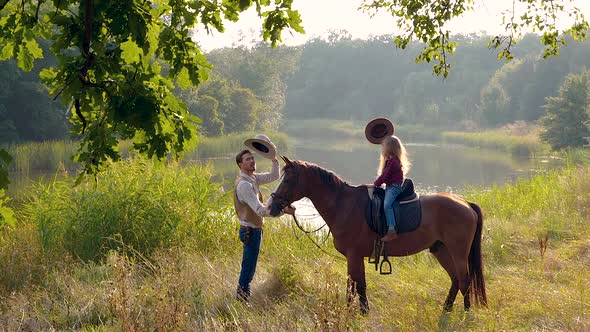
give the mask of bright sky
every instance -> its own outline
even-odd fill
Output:
[[[324,36],[330,30],[347,30],[355,38],[366,38],[371,35],[394,34],[396,30],[394,18],[383,13],[372,18],[366,13],[357,10],[363,0],[294,0],[293,8],[298,9],[301,15],[306,34],[302,35],[297,33],[283,32],[283,44],[292,45],[305,43],[308,39],[318,36]],[[475,0],[476,9],[450,23],[448,28],[455,33],[475,33],[486,32],[490,34],[502,33],[504,29],[502,22],[502,13],[512,8],[512,0]],[[256,15],[256,11],[252,8],[242,15],[239,22],[235,23],[227,22],[225,34],[216,32],[212,35],[207,35],[204,30],[197,32],[195,36],[200,45],[206,50],[222,47],[229,46],[238,41],[241,35],[248,41],[253,39],[260,40],[258,33],[263,21]],[[587,19],[590,18],[590,0],[574,0],[570,2],[581,9]],[[560,20],[562,29],[564,24],[571,21],[566,18]]]

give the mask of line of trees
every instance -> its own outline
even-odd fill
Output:
[[[272,49],[263,42],[252,48],[228,48],[214,51],[209,54],[209,59],[215,67],[208,80],[198,86],[185,89],[176,89],[172,92],[185,102],[190,113],[199,117],[201,121],[198,125],[200,133],[209,136],[217,136],[227,133],[254,130],[277,130],[280,126],[287,93],[287,81],[294,71],[300,53],[297,49],[287,48]],[[39,78],[39,70],[24,72],[19,70],[15,60],[0,62],[0,143],[12,143],[26,141],[39,141],[69,137],[68,109],[52,98]],[[50,56],[43,59],[50,65],[55,65],[56,59]],[[47,53],[47,43],[43,43],[43,47]]]
[[[494,127],[519,120],[536,121],[544,114],[545,98],[555,94],[567,74],[577,72],[590,65],[590,42],[572,43],[555,58],[542,60],[542,46],[534,35],[527,35],[513,50],[514,61],[502,64],[486,46],[489,37],[476,35],[458,36],[459,43],[453,71],[445,80],[433,79],[430,67],[424,64],[414,65],[411,54],[419,53],[419,44],[410,45],[404,52],[410,52],[410,56],[395,48],[390,38],[385,36],[364,40],[354,40],[344,33],[338,33],[327,39],[317,39],[304,45],[298,69],[288,83],[288,93],[285,114],[290,118],[321,117],[343,119],[365,119],[376,116],[388,116],[400,123],[422,124],[457,129],[474,123],[481,127]]]
[[[0,62],[0,143],[27,141],[39,141],[62,138],[68,135],[66,111],[58,101],[54,101],[48,94],[47,90],[39,79],[40,68],[27,72],[21,71],[14,60]],[[48,57],[40,61],[42,66],[50,66],[55,65],[55,58]],[[48,43],[44,42],[40,45],[46,52],[49,48]]]
[[[189,113],[200,117],[199,130],[204,135],[215,136],[247,130],[278,130],[284,117],[295,119],[322,118],[363,120],[378,116],[387,116],[400,123],[455,129],[481,127],[496,127],[519,120],[536,121],[551,112],[541,123],[548,128],[543,138],[556,148],[584,144],[585,137],[567,140],[550,128],[558,116],[555,110],[558,104],[555,98],[562,83],[571,85],[569,73],[579,73],[590,66],[590,42],[573,43],[556,58],[541,59],[541,45],[533,35],[525,37],[514,51],[515,60],[504,64],[498,62],[486,47],[487,36],[468,35],[456,37],[460,42],[454,70],[446,79],[433,79],[430,66],[423,64],[414,64],[412,58],[395,47],[390,36],[381,36],[363,40],[352,39],[346,31],[336,31],[324,39],[317,38],[301,46],[272,48],[262,43],[250,48],[240,47],[215,50],[207,55],[214,68],[208,80],[197,87],[172,90],[186,104]],[[21,72],[14,61],[0,62],[0,142],[38,141],[68,137],[68,109],[52,99],[39,78],[39,71]],[[419,52],[420,45],[416,43],[408,46],[410,54]],[[55,58],[47,57],[43,60],[48,66],[55,63]],[[47,43],[42,43],[44,50],[49,47]]]
[[[559,90],[557,96],[548,97],[544,106],[546,113],[541,119],[545,131],[541,134],[541,138],[548,143],[555,149],[560,149],[570,147],[579,147],[587,145],[590,139],[590,73],[587,69],[581,72],[569,74],[565,79]]]
[[[281,126],[287,91],[287,82],[295,70],[299,59],[300,52],[297,48],[283,47],[273,49],[262,42],[251,48],[242,47],[226,48],[212,51],[208,56],[209,60],[214,66],[214,72],[208,81],[200,85],[198,89],[190,89],[181,93],[181,97],[187,104],[190,112],[198,116],[202,119],[201,129],[205,134],[214,136],[223,134],[257,129],[262,130],[276,130]]]
[[[374,37],[367,40],[356,40],[344,31],[335,31],[324,39],[317,38],[297,47],[280,47],[274,50],[262,43],[250,48],[240,47],[215,50],[207,55],[214,68],[208,80],[195,87],[173,90],[174,94],[184,101],[190,114],[198,116],[201,120],[198,125],[202,134],[214,136],[246,130],[278,130],[284,117],[294,119],[317,118],[352,119],[364,120],[376,116],[387,116],[399,123],[424,125],[455,129],[479,127],[494,127],[520,120],[535,121],[545,115],[555,102],[550,98],[548,107],[544,107],[546,98],[557,94],[560,86],[568,73],[575,73],[590,65],[590,42],[573,43],[557,57],[541,60],[542,46],[535,35],[526,36],[513,51],[514,60],[502,65],[486,47],[489,37],[476,35],[456,36],[460,46],[454,59],[454,71],[445,80],[434,78],[428,64],[413,64],[412,56],[420,51],[420,44],[412,42],[404,54],[394,46],[391,36]],[[68,135],[68,110],[51,98],[38,78],[39,70],[26,73],[18,70],[14,61],[0,62],[0,143],[63,138]],[[49,65],[56,62],[54,58],[47,57],[43,60]]]

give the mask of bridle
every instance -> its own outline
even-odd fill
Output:
[[[300,170],[297,168],[292,166],[294,169],[295,175],[294,179],[290,179],[286,190],[288,197],[284,197],[283,195],[280,195],[275,192],[271,194],[273,200],[273,204],[277,204],[279,208],[279,211],[282,211],[285,207],[290,206],[291,197],[295,185],[298,183]],[[297,218],[294,214],[292,216],[294,221],[297,226],[309,239],[316,247],[326,254],[334,258],[342,259],[342,257],[334,255],[328,252],[313,239],[309,234],[315,233],[319,231],[327,225],[324,221],[324,224],[318,228],[314,230],[307,230],[302,227]],[[325,243],[329,236],[330,232],[329,230],[323,241],[321,241]],[[298,238],[296,233],[295,235],[297,239]],[[283,173],[283,177],[286,175]]]
[[[286,191],[288,193],[288,197],[284,197],[283,195],[280,195],[275,192],[272,193],[271,196],[273,200],[273,204],[277,204],[281,212],[285,207],[290,206],[289,200],[290,202],[292,194],[295,184],[298,182],[300,170],[294,166],[290,166],[294,169],[295,175],[294,179],[290,179]],[[282,178],[281,184],[284,180],[284,178],[286,173],[283,173]]]

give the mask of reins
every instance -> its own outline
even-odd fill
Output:
[[[299,222],[296,216],[293,214],[292,216],[294,221],[297,226],[308,238],[313,244],[325,254],[333,258],[336,258],[341,260],[345,260],[343,257],[332,254],[328,252],[313,239],[310,235],[311,233],[315,233],[319,231],[327,225],[324,221],[324,224],[318,228],[312,231],[305,230]],[[278,203],[281,210],[286,206],[290,204],[286,203],[284,204],[285,199],[282,197],[279,198],[276,193],[276,192],[271,194],[272,199],[280,199],[283,203]],[[329,230],[325,237],[323,241],[325,244],[330,234],[331,230]],[[297,179],[299,176],[299,172],[297,169],[296,173]],[[296,233],[294,233],[296,239],[300,239],[299,238]],[[283,178],[285,176],[284,172],[281,178]],[[287,162],[286,158],[283,159]],[[281,179],[282,183],[283,179]]]
[[[309,234],[317,232],[324,228],[327,224],[325,222],[323,225],[316,229],[312,231],[308,230],[305,230],[298,221],[297,217],[294,215],[292,215],[293,218],[295,222],[299,229],[305,233],[305,234]]]
[[[296,216],[293,214],[292,216],[294,221],[297,226],[307,237],[313,244],[325,254],[333,258],[339,259],[342,260],[346,260],[340,256],[337,256],[333,254],[328,252],[313,239],[310,235],[311,234],[319,231],[324,228],[327,224],[325,223],[321,226],[315,230],[311,231],[307,230],[305,230],[299,222]],[[329,230],[326,236],[323,241],[324,245],[327,240],[329,236],[331,231]],[[294,233],[296,238],[299,239],[299,238],[296,233]]]

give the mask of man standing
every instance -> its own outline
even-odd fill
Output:
[[[279,164],[276,158],[276,148],[267,136],[259,134],[255,138],[246,140],[245,145],[261,155],[272,160],[272,170],[268,173],[255,173],[256,167],[254,155],[247,148],[236,155],[236,162],[240,170],[236,183],[234,198],[234,205],[240,224],[239,237],[243,245],[243,254],[237,290],[237,299],[248,302],[250,294],[250,285],[255,273],[262,236],[263,216],[270,216],[270,206],[272,198],[264,204],[259,186],[277,180],[279,176]],[[295,209],[291,207],[286,207],[283,212],[293,214]]]

